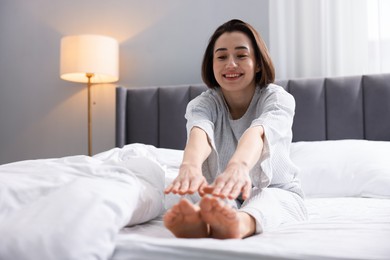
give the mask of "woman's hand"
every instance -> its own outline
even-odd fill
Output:
[[[244,200],[249,197],[252,185],[251,180],[249,174],[249,167],[242,163],[229,163],[227,167],[223,173],[216,178],[213,184],[206,187],[203,190],[204,193],[212,194],[214,196],[231,199],[236,199],[242,191],[242,197]]]
[[[164,191],[166,194],[171,193],[183,195],[186,194],[192,194],[198,191],[202,197],[203,193],[201,192],[203,188],[207,186],[207,182],[205,178],[202,173],[202,165],[205,160],[211,152],[211,146],[208,141],[206,133],[201,128],[195,127],[191,129],[188,142],[184,151],[183,161],[180,167],[178,176],[175,179]]]
[[[236,150],[229,162],[224,172],[216,178],[213,184],[203,189],[203,193],[208,193],[223,198],[236,199],[242,191],[242,197],[245,201],[249,197],[252,186],[252,184],[249,173],[255,164],[259,161],[262,151],[264,143],[263,141],[264,135],[264,129],[261,125],[248,128],[239,140]]]
[[[186,194],[193,194],[198,190],[202,196],[204,194],[200,191],[207,186],[207,182],[205,178],[202,174],[201,168],[193,165],[186,164],[182,164],[180,167],[179,174],[175,179],[165,190],[165,195],[171,192],[175,194],[185,195]]]

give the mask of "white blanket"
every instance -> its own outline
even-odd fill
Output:
[[[117,235],[120,229],[125,226],[145,222],[161,214],[163,207],[164,170],[155,159],[155,147],[136,144],[127,146],[122,149],[113,149],[93,157],[81,156],[74,156],[57,159],[34,160],[18,162],[0,166],[0,259],[32,259],[36,260],[55,259],[108,259],[113,252]]]
[[[314,198],[305,200],[309,215],[309,221],[284,224],[273,230],[241,240],[232,239],[220,240],[207,238],[199,239],[184,239],[176,238],[164,227],[162,218],[158,218],[145,224],[123,229],[117,241],[117,246],[112,260],[137,259],[147,259],[170,260],[174,259],[197,260],[201,259],[226,260],[248,259],[259,260],[263,259],[330,260],[386,260],[390,259],[390,199],[362,198]]]

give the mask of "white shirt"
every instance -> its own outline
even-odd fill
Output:
[[[189,135],[191,129],[196,126],[204,130],[206,133],[212,146],[212,152],[202,166],[203,174],[209,183],[213,182],[217,175],[223,172],[236,149],[238,142],[242,135],[249,127],[261,125],[264,129],[264,145],[261,157],[250,172],[250,175],[253,185],[259,188],[270,187],[280,188],[294,192],[301,196],[303,196],[299,181],[297,178],[298,169],[292,162],[289,155],[292,138],[292,126],[295,107],[295,101],[293,97],[280,86],[274,84],[270,84],[266,87],[261,89],[257,87],[248,109],[241,118],[234,120],[232,119],[228,108],[220,88],[209,89],[194,99],[188,104],[186,113],[187,125],[187,135]]]

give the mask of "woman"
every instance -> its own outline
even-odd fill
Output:
[[[253,27],[239,20],[232,20],[219,27],[211,37],[203,58],[202,77],[209,89],[188,104],[186,114],[188,139],[178,176],[165,190],[166,194],[171,193],[183,195],[198,192],[201,197],[199,203],[193,204],[184,197],[164,215],[164,224],[175,236],[185,238],[196,238],[209,237],[222,239],[247,237],[288,222],[305,220],[306,212],[303,201],[303,196],[297,176],[297,170],[289,158],[289,150],[292,138],[292,127],[295,105],[294,98],[282,88],[274,84],[274,68],[265,44]]]

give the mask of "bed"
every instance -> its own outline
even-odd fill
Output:
[[[306,202],[309,212],[309,222],[283,226],[274,231],[242,240],[221,241],[209,239],[176,239],[163,227],[161,217],[143,225],[123,229],[120,234],[114,259],[164,259],[390,259],[390,80],[390,74],[284,80],[275,82],[282,86],[296,98],[296,113],[293,126],[293,143],[291,151],[292,160],[301,168],[301,178],[306,197]],[[188,102],[207,88],[203,85],[162,86],[142,88],[128,88],[118,87],[117,92],[116,144],[119,148],[132,143],[141,143],[181,151],[184,147],[186,139],[184,112]],[[171,178],[167,178],[166,184],[174,178],[180,159],[171,166]],[[175,198],[167,198],[166,207],[170,207],[175,202]],[[172,154],[171,158],[180,157]]]
[[[283,225],[268,232],[241,240],[189,239],[177,239],[163,226],[162,217],[165,211],[181,198],[176,195],[164,195],[162,190],[176,177],[186,139],[184,113],[187,103],[206,89],[204,85],[163,86],[135,88],[118,87],[116,99],[116,147],[91,157],[81,155],[65,157],[15,162],[10,164],[0,165],[0,259],[109,259],[113,260],[132,259],[390,259],[390,74],[379,74],[345,77],[283,80],[277,82],[295,97],[297,106],[293,129],[294,140],[291,149],[291,157],[299,168],[309,214],[309,221]]]

